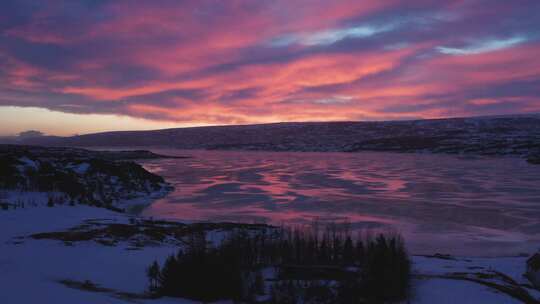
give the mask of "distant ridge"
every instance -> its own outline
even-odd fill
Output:
[[[185,149],[293,151],[340,152],[374,151],[452,153],[486,155],[507,155],[526,156],[540,153],[540,114],[499,116],[401,121],[337,122],[293,122],[251,125],[235,125],[181,128],[146,131],[117,131],[66,137],[38,137],[25,140],[20,143],[38,145],[96,147],[101,146],[116,147],[167,147]]]

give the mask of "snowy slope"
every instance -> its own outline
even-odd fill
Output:
[[[66,246],[60,242],[34,240],[30,241],[15,239],[15,237],[26,236],[34,233],[67,229],[80,224],[86,219],[107,219],[117,222],[127,222],[127,216],[104,209],[84,206],[58,206],[53,208],[41,207],[13,210],[0,212],[0,292],[0,302],[5,304],[32,303],[129,303],[129,301],[116,298],[110,295],[83,291],[67,288],[56,281],[63,279],[90,280],[111,288],[127,292],[142,293],[146,287],[145,269],[149,261],[162,258],[174,251],[174,248],[165,246],[145,249],[140,251],[127,250],[122,247],[110,247],[89,243],[76,246]],[[176,300],[170,301],[164,300],[149,302],[153,303],[190,303]]]
[[[440,119],[408,121],[368,122],[310,122],[251,125],[184,128],[149,131],[132,131],[91,134],[65,138],[49,138],[33,139],[35,144],[81,146],[141,146],[170,147],[184,149],[199,149],[242,150],[344,152],[369,151],[424,152],[441,153],[464,153],[480,155],[507,155],[524,156],[540,153],[540,115],[522,115],[520,116],[506,116]]]

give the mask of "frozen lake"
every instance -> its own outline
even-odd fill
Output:
[[[361,231],[394,230],[403,234],[411,251],[418,254],[445,253],[464,255],[495,256],[528,253],[540,248],[540,166],[529,165],[522,159],[383,153],[297,153],[161,150],[154,150],[159,153],[192,156],[187,159],[168,159],[143,162],[146,168],[163,176],[177,188],[168,196],[155,202],[142,213],[147,216],[194,221],[228,221],[307,224],[316,219],[322,221],[349,221],[354,229]]]

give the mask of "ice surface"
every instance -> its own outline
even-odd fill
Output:
[[[466,157],[442,155],[383,153],[299,153],[156,150],[161,153],[194,156],[189,159],[170,159],[143,162],[147,169],[163,176],[177,188],[174,192],[151,205],[144,213],[155,217],[185,220],[201,220],[306,224],[314,219],[339,221],[348,220],[353,228],[374,230],[383,229],[397,230],[403,234],[411,250],[418,254],[449,253],[459,255],[495,256],[531,253],[540,248],[540,172],[538,166],[529,164],[522,159],[485,157]]]

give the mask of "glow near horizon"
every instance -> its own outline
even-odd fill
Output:
[[[0,136],[13,136],[28,130],[37,130],[43,132],[47,135],[69,136],[77,134],[83,134],[109,131],[148,130],[181,127],[200,126],[205,124],[184,124],[162,121],[156,121],[119,115],[105,114],[77,114],[60,112],[39,108],[27,107],[0,106]]]

